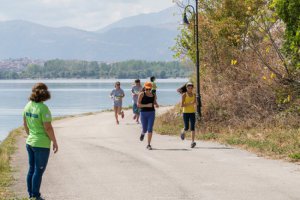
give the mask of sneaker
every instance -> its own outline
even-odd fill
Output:
[[[145,147],[149,150],[153,150],[152,149],[151,145],[147,145],[147,147]]]
[[[144,139],[144,136],[146,135],[142,134],[141,133],[140,140],[141,141],[145,140]]]
[[[124,112],[122,110],[121,116],[123,120],[124,117]]]
[[[194,148],[196,146],[196,142],[192,142],[191,144],[191,148]]]
[[[185,131],[183,129],[180,135],[181,140],[184,140],[185,138]]]

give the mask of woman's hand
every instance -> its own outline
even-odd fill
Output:
[[[54,142],[53,145],[53,149],[54,153],[57,153],[58,151],[58,146],[57,142]]]
[[[155,107],[158,108],[159,108],[159,104],[155,104]]]

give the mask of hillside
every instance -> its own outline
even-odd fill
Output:
[[[92,32],[66,27],[57,28],[49,27],[25,21],[20,20],[0,22],[0,59],[28,57],[36,59],[41,59],[46,60],[59,58],[60,59],[94,60],[103,61],[120,61],[134,59],[153,61],[168,61],[173,60],[173,53],[169,48],[175,45],[174,39],[178,33],[177,26],[177,19],[173,13],[174,7],[161,12],[140,15],[128,18],[115,23],[98,32]]]

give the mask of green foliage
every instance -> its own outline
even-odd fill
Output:
[[[300,153],[293,153],[295,154],[290,154],[289,157],[295,160],[300,160]]]
[[[152,62],[133,60],[123,62],[119,62],[110,64],[104,63],[81,61],[69,61],[56,59],[47,61],[43,66],[35,65],[30,65],[25,68],[22,72],[18,72],[11,70],[5,70],[0,72],[0,79],[37,78],[45,78],[49,79],[64,78],[90,78],[94,79],[103,78],[127,78],[131,79],[140,78],[147,78],[151,76],[154,76],[158,78],[169,78],[188,77],[192,72],[192,68],[185,64],[177,62]]]
[[[274,2],[276,10],[279,16],[284,22],[286,26],[285,35],[285,43],[283,47],[284,52],[287,57],[289,57],[292,63],[291,64],[299,69],[300,69],[300,1],[298,0],[275,0]]]

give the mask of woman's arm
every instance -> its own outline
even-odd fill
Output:
[[[159,104],[157,102],[157,97],[158,96],[154,95],[154,105],[158,108],[159,108]]]
[[[182,107],[188,106],[185,104],[185,100],[186,94],[185,92],[182,96],[181,104],[181,108]]]
[[[114,96],[114,90],[112,90],[110,94],[110,98],[113,98]]]
[[[46,132],[50,139],[53,143],[53,150],[55,154],[58,150],[58,147],[56,139],[53,128],[51,122],[44,122],[44,127],[46,131]]]
[[[29,134],[29,129],[27,125],[26,119],[27,118],[23,117],[23,122],[24,128],[27,134],[28,136]]]

